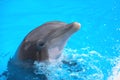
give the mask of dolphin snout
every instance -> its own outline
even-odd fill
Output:
[[[74,29],[79,30],[81,26],[81,24],[77,22],[73,22],[72,25]]]

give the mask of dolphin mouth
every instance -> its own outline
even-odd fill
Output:
[[[64,29],[63,27],[63,31],[62,29],[60,35],[69,34],[69,37],[71,35],[80,29],[81,25],[81,24],[77,22],[72,22],[74,23],[67,24],[67,25]]]
[[[54,32],[54,34],[50,35],[55,37],[53,38],[58,37],[67,33],[68,34],[72,35],[73,33],[80,29],[81,24],[77,22],[72,22],[74,23],[67,24],[64,28],[60,28]]]
[[[44,41],[47,42],[51,40],[59,37],[66,34],[68,36],[66,38],[70,37],[71,35],[80,29],[81,24],[77,22],[72,22],[74,23],[66,24],[64,27],[60,28],[55,29],[57,30],[51,31],[49,34],[49,38],[48,36],[45,40],[44,38]]]

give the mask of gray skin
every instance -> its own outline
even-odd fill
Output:
[[[70,36],[74,33],[80,28],[80,24],[76,22],[75,22],[68,24],[63,22],[57,21],[51,21],[53,22],[48,22],[40,26],[33,30],[25,37],[20,46],[18,49],[17,53],[16,54],[16,58],[21,61],[29,60],[36,61],[34,60],[40,61],[44,61],[48,60],[48,61],[52,59],[56,59],[59,58],[66,43],[66,42]]]

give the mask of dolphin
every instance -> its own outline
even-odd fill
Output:
[[[68,24],[64,22],[58,21],[50,21],[52,22],[48,22],[44,24],[43,24],[30,32],[24,39],[18,49],[16,53],[15,59],[16,58],[21,61],[29,60],[36,61],[34,60],[40,61],[44,61],[48,60],[46,61],[53,60],[59,58],[66,43],[70,36],[74,33],[79,30],[81,25],[77,22],[73,22]]]
[[[73,22],[68,24],[64,22],[58,21],[50,21],[52,22],[48,22],[36,28],[29,33],[28,34],[23,40],[17,50],[15,55],[14,55],[12,59],[9,60],[8,64],[8,68],[9,74],[7,76],[7,80],[30,80],[33,78],[38,78],[37,80],[41,79],[42,80],[47,80],[47,76],[46,78],[45,74],[36,74],[33,72],[37,69],[33,67],[35,66],[34,65],[35,61],[40,62],[48,63],[52,61],[50,60],[57,60],[61,55],[65,45],[67,41],[73,33],[74,33],[79,30],[81,25],[77,22]],[[62,63],[69,64],[69,62],[65,62],[65,61]],[[23,73],[22,74],[22,75],[19,74]],[[26,78],[27,76],[27,79]]]

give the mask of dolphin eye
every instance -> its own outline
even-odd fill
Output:
[[[44,43],[40,43],[38,44],[40,47],[44,46]]]
[[[40,49],[44,47],[45,43],[44,42],[40,42],[38,43],[37,44],[37,48]]]

